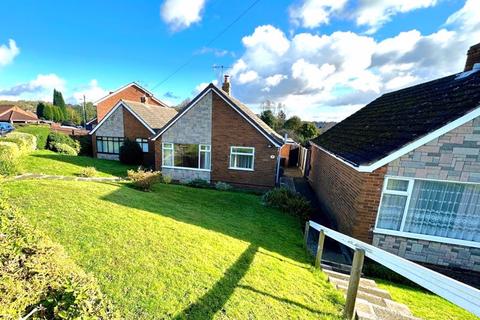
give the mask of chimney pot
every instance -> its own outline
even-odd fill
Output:
[[[475,68],[474,65],[480,63],[480,43],[477,44],[473,46],[471,46],[469,50],[468,50],[466,63],[464,71],[469,71]]]
[[[142,103],[146,103],[146,96],[142,96],[140,100],[141,100]]]
[[[222,85],[222,90],[226,92],[229,96],[231,93],[231,85],[229,80],[230,76],[228,75],[224,75],[224,81]]]

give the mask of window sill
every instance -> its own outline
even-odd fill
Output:
[[[228,167],[229,171],[230,170],[247,171],[252,172],[255,170],[253,169],[242,168]]]
[[[480,244],[479,242],[464,240],[434,236],[406,232],[375,228],[372,233],[396,236],[406,238],[436,242],[447,244],[463,246],[469,247],[480,248]]]
[[[211,170],[209,169],[190,168],[186,167],[167,166],[162,165],[162,170],[163,168],[170,169],[176,169],[185,170],[198,171],[207,172],[211,172]]]

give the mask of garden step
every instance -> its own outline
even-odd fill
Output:
[[[387,307],[383,307],[375,305],[372,305],[373,308],[377,319],[388,320],[419,320],[421,319],[414,317],[409,310],[409,314],[405,314],[389,308]]]
[[[406,312],[399,311],[394,309],[390,309],[390,307],[382,307],[372,304],[365,300],[361,299],[357,299],[355,309],[356,319],[363,320],[421,320],[413,316],[407,308]]]
[[[372,294],[367,293],[361,290],[360,289],[357,293],[357,298],[359,298],[367,301],[373,304],[375,304],[381,306],[386,307],[387,305],[383,298]],[[348,286],[338,285],[334,285],[337,289],[346,293],[348,289]]]
[[[349,281],[349,277],[351,277],[347,274],[341,273],[330,270],[324,270],[322,269],[323,272],[326,273],[329,278],[331,277],[333,278]],[[369,286],[371,287],[375,287],[376,285],[375,281],[373,280],[362,278],[361,277],[360,284],[361,285]]]
[[[387,299],[391,299],[390,293],[387,291],[383,289],[378,288],[376,285],[373,285],[367,282],[367,284],[363,283],[364,284],[360,283],[359,290],[363,292]],[[341,279],[339,278],[329,277],[329,281],[333,284],[348,288],[349,282],[348,280]]]

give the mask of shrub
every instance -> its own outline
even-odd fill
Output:
[[[143,191],[150,191],[155,183],[160,182],[161,177],[161,173],[157,171],[147,171],[140,168],[137,170],[128,170],[127,173],[129,179],[131,180],[134,187]]]
[[[119,317],[100,290],[97,282],[92,276],[87,274],[68,257],[61,246],[54,244],[44,235],[32,227],[9,205],[7,200],[0,193],[0,255],[2,263],[0,270],[0,314],[7,319],[18,319],[25,316],[32,310],[40,310],[33,314],[31,318],[42,319],[115,319]]]
[[[162,183],[169,184],[172,182],[172,176],[168,175],[162,175]]]
[[[197,179],[192,180],[189,182],[188,183],[189,186],[197,188],[210,188],[211,186],[209,182],[203,179],[201,179],[197,178]]]
[[[310,213],[310,205],[308,201],[301,195],[288,189],[284,188],[276,188],[271,190],[264,194],[262,198],[263,203],[267,206],[279,209],[283,211],[299,217],[303,220],[307,219]]]
[[[75,150],[75,156],[80,150],[80,143],[69,136],[65,134],[56,132],[50,132],[50,133],[47,138],[47,148],[53,151],[54,151],[58,152],[55,150],[55,145],[62,144],[68,145],[70,147]]]
[[[81,170],[79,175],[82,177],[93,177],[98,175],[98,173],[95,167],[86,167]]]
[[[120,148],[119,158],[121,162],[130,165],[141,165],[143,161],[143,152],[141,148],[138,143],[134,141],[126,138],[123,144]]]
[[[217,190],[224,191],[230,190],[232,188],[229,184],[224,182],[218,181],[215,185],[215,187]]]
[[[50,147],[52,151],[63,154],[76,156],[77,154],[77,150],[68,145],[67,144],[54,142],[50,144]]]
[[[8,134],[1,140],[6,141],[12,142],[17,144],[21,153],[27,153],[31,152],[35,150],[37,145],[37,140],[35,136],[27,133],[17,132],[13,132]]]
[[[0,175],[12,175],[16,174],[19,170],[19,162],[21,153],[17,144],[13,142],[5,141],[0,140]]]
[[[45,149],[47,144],[47,139],[50,132],[50,130],[49,126],[41,125],[29,125],[25,126],[20,126],[18,127],[16,132],[21,132],[28,133],[34,135],[37,139],[37,149]]]
[[[79,155],[92,157],[93,156],[92,137],[89,135],[85,135],[83,136],[79,136],[77,139],[80,145]]]

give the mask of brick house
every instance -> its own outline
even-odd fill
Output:
[[[12,105],[0,105],[0,122],[19,123],[33,123],[40,122],[36,114],[32,112],[24,110],[18,106]]]
[[[137,141],[141,147],[144,153],[143,164],[149,166],[153,166],[155,162],[155,150],[154,145],[150,138],[156,134],[167,122],[177,114],[176,110],[166,105],[136,83],[131,83],[110,94],[96,102],[98,123],[90,132],[92,138],[93,152],[93,156],[98,158],[114,160],[118,160],[120,147],[126,139]]]
[[[464,72],[386,94],[375,100],[325,133],[311,141],[311,167],[308,178],[320,200],[325,212],[335,220],[339,231],[414,261],[447,267],[480,271],[480,43],[469,50],[467,62]]]
[[[176,180],[185,181],[196,179],[202,179],[212,183],[219,181],[226,182],[234,185],[255,188],[270,188],[275,186],[278,180],[280,161],[280,150],[283,144],[283,138],[267,125],[247,107],[230,95],[230,84],[227,75],[221,90],[211,83],[201,92],[153,138],[156,149],[156,159],[155,168]]]

